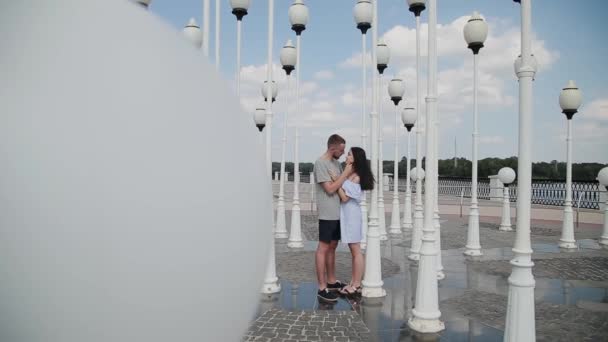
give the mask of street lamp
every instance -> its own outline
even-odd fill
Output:
[[[580,106],[582,101],[582,95],[580,90],[576,85],[574,81],[570,80],[565,88],[560,92],[559,101],[560,106],[567,119],[567,157],[566,180],[566,195],[564,207],[563,218],[562,235],[558,244],[560,248],[571,249],[577,248],[574,233],[572,203],[572,118]]]
[[[504,338],[504,342],[529,341],[535,341],[535,298],[534,293],[535,281],[532,272],[533,263],[531,259],[532,252],[530,234],[531,195],[532,167],[531,161],[533,101],[532,83],[536,70],[531,53],[532,28],[531,11],[531,0],[520,0],[521,14],[521,62],[515,64],[516,74],[519,80],[519,128],[518,151],[518,164],[517,211],[516,236],[513,251],[515,257],[511,260],[512,272],[508,279],[509,289]]]
[[[272,69],[273,45],[274,21],[274,0],[268,0],[268,41],[266,74],[265,90],[261,91],[266,103],[266,124],[267,128],[266,137],[266,154],[267,176],[270,176],[272,168],[272,119],[273,115],[272,110],[272,104],[271,97],[273,100],[276,98],[278,90],[276,84],[273,80]],[[274,235],[271,241],[270,255],[266,269],[266,272],[261,292],[267,294],[277,293],[281,291],[281,286],[276,275],[275,251],[274,244]]]
[[[405,88],[401,79],[392,79],[389,84],[388,89],[389,95],[395,106],[394,145],[394,166],[393,171],[394,175],[393,188],[393,195],[392,208],[391,223],[389,233],[394,234],[401,234],[400,217],[400,208],[398,190],[398,166],[399,160],[398,147],[398,143],[400,123],[399,107],[398,105],[401,101],[405,92]]]
[[[248,9],[250,4],[250,0],[230,0],[230,4],[232,9],[232,14],[234,14],[237,20],[237,56],[236,61],[237,65],[236,70],[237,97],[240,98],[240,89],[241,67],[241,46],[242,24],[242,20],[244,16],[248,14]]]
[[[421,245],[421,241],[422,229],[418,230],[414,224],[414,228],[412,232],[411,246],[410,251],[418,251],[415,255],[413,252],[407,257],[411,260],[419,260],[419,253]],[[421,166],[422,165],[417,165],[410,173],[410,179],[415,183],[418,188],[418,183],[422,183],[425,177],[425,173]],[[415,256],[417,258],[412,258]]]
[[[439,307],[437,258],[438,251],[435,245],[434,211],[436,202],[434,198],[437,181],[434,176],[436,171],[437,165],[434,143],[435,130],[434,126],[437,110],[437,0],[429,0],[428,45],[428,94],[426,98],[426,156],[426,172],[430,175],[425,184],[424,222],[422,242],[420,252],[416,290],[415,306],[412,311],[412,315],[408,321],[408,325],[412,330],[422,333],[435,333],[445,329],[444,323],[440,320],[441,314]]]
[[[358,0],[353,11],[354,17],[357,27],[362,32],[362,121],[361,136],[363,149],[367,152],[367,127],[366,123],[367,115],[367,65],[366,61],[367,49],[366,33],[372,25],[371,25],[373,18],[373,8],[372,3],[368,0]],[[361,248],[365,248],[367,239],[368,223],[367,192],[364,192],[360,204],[362,215],[362,225],[363,239],[361,244]]]
[[[411,161],[410,154],[410,142],[411,130],[415,124],[417,119],[417,114],[414,109],[415,108],[407,107],[402,110],[401,118],[405,128],[407,129],[407,136],[406,173],[406,190],[403,214],[404,212],[404,229],[412,229],[411,195],[410,176]]]
[[[256,126],[259,130],[260,134],[262,132],[264,128],[266,123],[265,116],[266,109],[262,106],[258,106],[255,111],[253,115],[253,119]]]
[[[416,130],[416,170],[423,171],[422,166],[422,145],[423,141],[422,132],[422,115],[420,102],[421,86],[420,70],[421,66],[420,51],[420,14],[426,7],[426,0],[408,0],[409,10],[415,15],[416,25],[416,109],[418,126]],[[416,182],[416,195],[414,215],[414,224],[412,236],[412,246],[408,259],[415,261],[419,259],[419,253],[421,242],[421,238],[424,220],[422,197],[422,182]]]
[[[293,248],[300,248],[304,247],[301,234],[301,217],[300,213],[299,190],[300,179],[299,164],[299,140],[300,136],[297,126],[295,130],[294,153],[294,190],[292,210],[290,232],[288,247]]]
[[[281,154],[279,195],[277,205],[277,210],[275,234],[275,238],[288,238],[287,234],[285,218],[285,203],[284,199],[285,175],[285,157],[286,153],[287,131],[289,112],[289,105],[287,107],[284,119],[282,143],[282,150]],[[296,61],[296,50],[291,41],[292,40],[288,40],[280,53],[280,60],[283,68],[287,75],[287,96],[290,96],[291,84],[291,72],[295,69]]]
[[[504,184],[503,194],[503,198],[502,219],[499,229],[501,231],[512,231],[510,213],[510,202],[509,185],[515,180],[516,176],[515,172],[512,168],[504,167],[499,170],[498,175],[499,180]]]
[[[264,101],[268,101],[268,96],[269,88],[271,88],[270,90],[272,93],[271,98],[273,103],[274,101],[275,103],[278,92],[278,87],[274,79],[271,83],[271,87],[268,86],[268,81],[264,81],[262,86],[261,87],[261,93],[264,100]]]
[[[599,240],[600,245],[608,246],[608,196],[605,204],[604,213],[604,219],[603,232]],[[597,179],[602,186],[604,186],[605,190],[608,191],[608,167],[604,167],[599,171]]]
[[[386,224],[385,209],[383,191],[384,186],[383,163],[383,113],[382,102],[380,98],[378,98],[379,125],[378,136],[378,149],[379,147],[378,158],[379,165],[378,172],[378,178],[377,182],[378,186],[378,202],[379,222],[380,240],[384,241],[388,239],[386,229]],[[386,69],[390,60],[390,50],[382,38],[380,38],[377,45],[377,63],[379,90],[383,87],[382,83],[384,70]],[[395,179],[399,180],[396,174]]]
[[[195,48],[200,48],[202,44],[202,33],[194,18],[191,18],[186,26],[184,27],[183,32],[184,36],[186,37],[188,41],[190,41]]]
[[[363,287],[362,292],[362,296],[368,298],[376,298],[385,296],[386,292],[383,288],[381,265],[380,233],[378,227],[378,191],[381,191],[376,184],[372,190],[371,199],[371,209],[369,217],[367,240],[367,250],[365,254],[365,265],[366,269],[362,283]],[[378,82],[374,81],[372,85],[371,135],[371,166],[373,176],[378,180],[378,143],[377,139],[378,127],[378,101],[379,87]],[[377,65],[377,39],[378,34],[377,25],[372,26],[372,65]],[[378,0],[373,1],[373,22],[377,24]],[[375,80],[378,77],[374,76]]]
[[[474,124],[473,133],[473,143],[471,198],[471,203],[468,221],[467,238],[464,254],[470,256],[478,256],[482,255],[479,235],[479,228],[478,187],[478,106],[477,96],[478,88],[478,57],[479,51],[484,45],[488,32],[488,26],[481,16],[475,11],[464,27],[464,37],[469,49],[471,49],[473,53],[474,74],[473,81]]]
[[[370,0],[358,0],[353,10],[354,18],[358,28],[362,34],[362,127],[361,131],[362,145],[363,149],[367,151],[367,127],[366,123],[367,115],[367,106],[366,102],[367,98],[367,76],[366,65],[367,67],[366,58],[367,53],[366,32],[372,27],[373,13],[373,6]]]

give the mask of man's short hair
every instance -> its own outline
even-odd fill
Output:
[[[345,144],[346,143],[344,138],[337,134],[332,134],[328,139],[327,143],[327,147],[329,148],[332,146],[343,144]]]

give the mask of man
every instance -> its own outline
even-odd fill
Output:
[[[347,165],[343,173],[338,159],[344,154],[345,146],[345,141],[341,136],[334,134],[329,137],[327,144],[327,151],[315,162],[314,171],[316,198],[319,221],[319,242],[315,256],[316,271],[319,285],[318,297],[327,301],[337,301],[338,297],[336,292],[346,285],[336,279],[335,270],[335,253],[340,237],[340,199],[337,193],[343,183],[353,171],[351,165]],[[336,180],[332,181],[331,174],[341,174]]]

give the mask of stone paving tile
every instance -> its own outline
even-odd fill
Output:
[[[290,252],[276,254],[277,272],[281,279],[285,279],[295,283],[310,282],[316,282],[315,259],[315,251],[288,251]],[[336,251],[336,275],[338,279],[347,282],[351,280],[351,271],[352,261],[350,252],[342,252]],[[387,258],[381,258],[382,273],[384,277],[389,277],[399,273],[400,269],[399,265]]]
[[[242,341],[256,341],[277,342],[300,341],[368,341],[370,337],[370,332],[357,313],[350,311],[289,311],[278,309],[270,309],[255,320],[245,335]]]
[[[535,303],[537,341],[608,341],[608,312],[595,312],[571,306],[540,302]],[[498,329],[504,330],[507,302],[508,297],[474,290],[467,290],[464,294],[441,302],[441,308],[458,312],[466,316]]]
[[[570,280],[608,281],[608,257],[566,257],[547,259],[533,259],[534,264],[533,273],[535,277]],[[508,261],[500,260],[495,260],[491,261],[470,262],[474,270],[481,273],[489,274],[507,277],[511,274],[512,267]]]

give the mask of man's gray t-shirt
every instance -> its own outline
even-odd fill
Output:
[[[321,184],[322,183],[331,181],[331,177],[330,170],[332,170],[335,175],[338,176],[342,173],[342,168],[340,163],[336,159],[328,160],[320,158],[315,162],[314,169],[314,178],[316,183],[315,187],[316,191],[316,199],[318,214],[320,220],[340,220],[340,199],[337,193],[330,195],[326,193]]]

